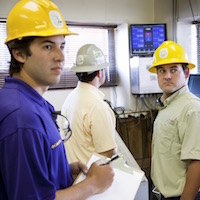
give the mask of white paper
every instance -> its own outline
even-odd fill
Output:
[[[133,174],[127,173],[119,169],[115,168],[114,167],[115,177],[114,175],[114,180],[111,186],[104,192],[100,194],[95,195],[91,197],[87,198],[87,200],[109,200],[113,199],[118,200],[132,200],[134,199],[140,184],[143,178],[145,172],[137,170],[133,170]],[[91,165],[91,164],[101,158],[94,154],[93,154],[87,165],[89,168]],[[85,179],[85,175],[81,174],[76,182],[77,183]]]

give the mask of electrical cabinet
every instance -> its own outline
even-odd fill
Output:
[[[157,78],[157,74],[150,73],[148,70],[148,68],[152,65],[153,59],[153,57],[140,57],[136,56],[132,58],[130,58],[130,63],[131,81],[131,90],[132,94],[149,94],[162,93],[162,92],[158,85]]]

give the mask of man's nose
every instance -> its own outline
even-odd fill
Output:
[[[60,62],[64,61],[64,54],[62,49],[58,48],[57,47],[55,54],[55,59],[56,61],[60,61]]]
[[[171,78],[171,74],[170,71],[166,71],[164,77],[164,78],[168,79]]]

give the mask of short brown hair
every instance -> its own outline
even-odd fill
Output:
[[[97,76],[98,72],[99,71],[95,71],[93,72],[88,74],[88,72],[76,73],[76,75],[80,81],[84,82],[88,83],[86,82],[90,82]]]
[[[26,37],[19,40],[18,39],[8,42],[7,44],[11,57],[10,65],[9,70],[9,75],[12,77],[14,73],[16,73],[20,72],[22,67],[23,67],[23,64],[15,59],[12,52],[13,49],[17,49],[23,51],[27,56],[31,56],[30,47],[31,42],[36,38],[34,37]]]

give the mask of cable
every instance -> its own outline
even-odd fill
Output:
[[[192,23],[194,24],[198,24],[199,22],[196,20],[195,19],[193,10],[191,2],[191,0],[189,0],[190,8],[192,13],[193,21]]]
[[[136,110],[139,111],[137,110],[142,110],[143,106],[144,105],[140,103],[140,109]],[[137,96],[136,100],[137,98],[137,104],[138,102],[141,97],[140,96]],[[138,105],[138,107],[139,107],[139,106]]]
[[[193,21],[196,21],[194,15],[193,8],[192,7],[191,0],[189,0],[190,8],[192,13]]]
[[[141,98],[141,100],[144,106],[149,110],[151,110],[151,109],[147,103],[145,102],[144,98]]]
[[[155,103],[154,106],[150,100],[150,98],[145,98],[150,106],[152,111],[153,110],[155,109]],[[155,95],[153,96],[155,99],[152,101],[155,102],[156,101]]]

